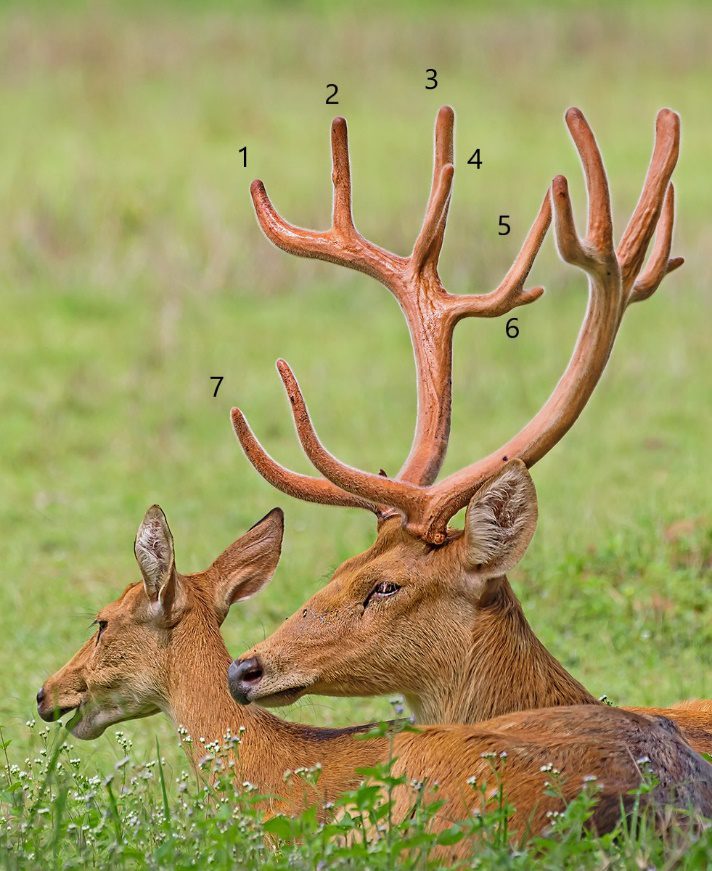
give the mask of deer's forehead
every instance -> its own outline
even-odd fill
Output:
[[[148,606],[148,601],[142,583],[138,582],[130,584],[118,598],[101,609],[98,616],[102,619],[109,620],[129,616],[137,610]]]

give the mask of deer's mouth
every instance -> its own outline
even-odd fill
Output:
[[[46,711],[40,710],[39,712],[42,719],[46,722],[55,722],[61,719],[67,714],[77,709],[76,706],[69,706],[67,707],[55,707]]]
[[[97,737],[104,731],[105,726],[98,730],[93,722],[97,716],[87,716],[86,699],[82,698],[73,704],[57,705],[50,709],[39,709],[40,716],[47,722],[56,722],[71,714],[64,723],[64,727],[75,737],[83,739],[89,739]]]
[[[124,706],[115,704],[99,705],[88,698],[84,698],[74,706],[61,709],[60,717],[69,714],[73,714],[64,724],[66,729],[76,738],[83,740],[93,740],[101,736],[107,728],[127,720],[137,719],[152,715],[159,712],[158,708],[152,705],[147,705],[134,710],[128,710]]]
[[[56,722],[60,720],[68,714],[78,710],[84,700],[84,694],[73,691],[61,692],[53,691],[45,692],[43,687],[38,694],[37,699],[37,708],[39,716],[46,722]]]

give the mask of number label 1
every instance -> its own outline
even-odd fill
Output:
[[[507,214],[499,216],[499,230],[498,235],[503,236],[510,234],[511,229],[510,225],[504,220],[511,217]]]
[[[433,68],[429,68],[425,70],[428,75],[426,80],[425,89],[431,90],[437,88],[438,84],[437,75],[437,71]]]
[[[510,338],[516,338],[519,334],[519,329],[517,325],[518,317],[512,317],[507,320],[506,325],[506,335]]]
[[[243,167],[247,168],[247,146],[244,146],[238,150],[238,154],[239,153],[243,155]]]
[[[335,99],[335,98],[338,93],[338,87],[335,83],[330,83],[326,85],[327,89],[333,89],[327,95],[326,102],[325,100],[326,105],[338,105],[339,101]]]
[[[213,398],[217,397],[218,392],[221,385],[224,379],[224,376],[210,376],[210,380],[214,380],[217,382],[213,393]]]

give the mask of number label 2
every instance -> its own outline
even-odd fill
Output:
[[[325,100],[326,105],[338,105],[339,101],[335,98],[338,93],[338,87],[335,83],[330,83],[326,85],[327,89],[332,89],[327,95],[326,102]]]

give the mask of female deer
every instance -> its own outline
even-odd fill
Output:
[[[583,164],[589,196],[587,237],[578,239],[565,177],[556,177],[518,257],[500,286],[488,295],[456,296],[443,289],[437,271],[452,183],[453,114],[445,107],[436,120],[434,181],[423,225],[410,258],[397,257],[364,240],[353,226],[345,122],[338,118],[333,124],[334,217],[332,230],[318,234],[288,225],[275,213],[259,181],[252,188],[259,223],[272,241],[291,253],[327,259],[366,272],[379,280],[397,297],[409,325],[415,353],[418,389],[418,418],[411,452],[395,479],[360,471],[341,463],[322,446],[312,425],[299,385],[285,362],[278,361],[303,449],[324,478],[310,478],[282,468],[262,449],[238,408],[233,410],[233,426],[247,456],[260,473],[277,488],[304,500],[371,509],[379,520],[376,544],[339,567],[331,581],[264,642],[247,653],[233,668],[237,699],[279,705],[308,692],[344,695],[404,692],[421,722],[473,722],[517,710],[563,704],[596,703],[595,698],[537,641],[504,574],[519,561],[533,534],[537,517],[536,495],[527,469],[554,447],[580,415],[604,369],[627,306],[650,297],[666,274],[681,265],[682,258],[669,259],[674,215],[673,189],[670,180],[679,151],[679,117],[667,108],[658,113],[655,148],[640,199],[618,246],[614,248],[608,183],[595,137],[580,111],[570,108],[565,118]],[[584,270],[589,277],[589,305],[571,360],[549,399],[529,423],[502,447],[434,485],[448,443],[451,403],[451,350],[454,325],[465,316],[497,316],[540,297],[543,288],[522,289],[549,224],[553,206],[557,245],[562,258]],[[696,748],[712,752],[712,702],[694,702],[666,710]],[[448,529],[448,521],[467,504],[464,532]],[[648,266],[642,267],[653,232],[656,238]]]
[[[112,724],[163,712],[190,732],[195,763],[204,752],[202,741],[220,743],[225,732],[243,736],[234,760],[236,781],[250,780],[263,794],[271,794],[270,809],[292,811],[307,803],[320,803],[355,785],[360,779],[356,769],[386,760],[390,743],[384,738],[357,740],[354,734],[367,728],[325,729],[285,722],[260,709],[245,709],[235,704],[228,691],[226,673],[230,660],[219,629],[232,604],[257,592],[271,577],[279,559],[283,530],[282,512],[275,509],[231,546],[204,572],[183,576],[176,570],[172,537],[162,510],[155,505],[148,511],[137,533],[135,552],[142,578],[97,614],[97,631],[65,666],[48,679],[36,697],[41,718],[50,721],[72,712],[68,728],[77,738],[94,739]],[[482,782],[492,777],[490,763],[481,754],[507,752],[508,758],[502,776],[505,790],[516,809],[511,822],[515,833],[542,828],[548,811],[559,809],[562,802],[544,794],[541,766],[551,762],[565,774],[564,796],[575,796],[585,775],[597,776],[603,788],[592,823],[602,832],[613,827],[629,790],[641,781],[636,759],[647,755],[660,782],[650,799],[653,810],[668,802],[712,816],[712,767],[688,747],[670,721],[600,707],[584,717],[576,707],[509,715],[478,726],[441,726],[393,736],[398,771],[429,784],[440,783],[439,797],[444,803],[434,824],[442,827],[471,813],[479,799],[466,780],[474,775]],[[320,763],[323,777],[307,795],[303,782],[284,782],[285,770]],[[395,817],[403,817],[413,805],[410,790],[403,786],[395,796]],[[467,856],[473,846],[461,842],[449,855],[454,858]]]

